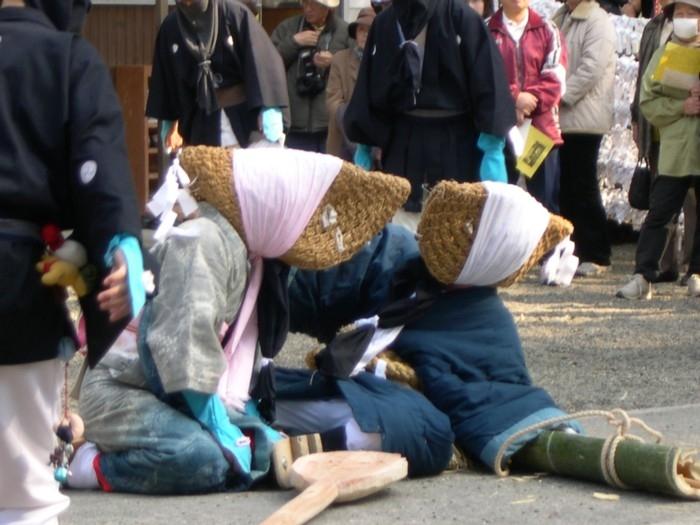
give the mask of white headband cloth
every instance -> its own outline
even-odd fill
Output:
[[[522,189],[514,185],[488,181],[482,183],[487,191],[487,198],[479,220],[475,238],[465,264],[454,284],[473,286],[492,286],[512,275],[527,262],[543,235],[549,223],[549,212],[537,200]],[[475,224],[465,224],[464,228],[475,228]]]

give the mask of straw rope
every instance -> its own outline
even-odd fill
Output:
[[[628,439],[643,442],[641,437],[628,433],[635,423],[655,438],[657,443],[661,442],[662,434],[649,426],[641,419],[632,417],[625,411],[621,409],[614,409],[610,411],[602,410],[588,410],[554,418],[533,424],[519,431],[508,438],[499,449],[493,465],[495,473],[500,477],[507,477],[510,471],[502,466],[504,456],[509,446],[522,437],[534,431],[549,428],[574,419],[580,419],[592,417],[605,417],[610,425],[616,427],[616,431],[605,440],[601,451],[600,464],[603,475],[608,484],[623,489],[629,488],[620,480],[615,467],[615,454],[618,446],[623,440]]]
[[[405,384],[416,390],[420,391],[422,387],[419,377],[409,363],[403,360],[393,351],[387,349],[382,352],[369,361],[365,368],[370,372],[374,372],[379,360],[386,361],[386,368],[385,373],[387,378],[394,381]],[[317,369],[316,356],[322,349],[318,347],[306,353],[304,360],[307,367],[313,370]]]

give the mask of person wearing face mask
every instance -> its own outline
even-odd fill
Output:
[[[177,130],[186,144],[232,147],[245,147],[261,138],[259,131],[271,142],[278,142],[283,136],[284,119],[289,103],[284,82],[284,68],[269,38],[250,10],[235,0],[177,0],[175,9],[164,20],[157,35],[146,115],[161,120],[161,133],[166,147],[173,145],[174,121],[178,123]]]
[[[666,85],[657,80],[654,75],[668,43],[655,51],[644,74],[639,100],[642,114],[658,130],[660,138],[658,168],[658,175],[652,184],[649,210],[641,229],[635,257],[635,273],[631,281],[617,291],[617,296],[623,298],[650,299],[652,294],[651,283],[658,279],[659,261],[666,244],[667,226],[675,214],[679,213],[689,188],[694,188],[697,195],[700,184],[700,79],[687,90]],[[664,9],[665,15],[672,19],[672,29],[671,42],[677,45],[692,48],[700,48],[700,0],[685,0],[670,2]],[[695,297],[700,296],[700,232],[696,227],[688,269],[688,295]],[[696,216],[700,209],[696,201]]]
[[[125,146],[121,109],[107,69],[95,49],[78,35],[87,3],[70,0],[3,0],[0,4],[0,292],[0,360],[0,524],[54,524],[70,501],[57,490],[62,471],[49,465],[49,458],[57,443],[55,429],[61,419],[61,391],[65,362],[76,350],[76,337],[65,306],[65,292],[60,286],[46,286],[44,264],[64,267],[90,265],[97,275],[92,286],[81,291],[80,304],[86,323],[89,365],[94,366],[145,299],[141,276],[140,222]],[[64,258],[38,264],[46,250],[46,231],[72,230],[70,241],[72,255],[56,246]]]
[[[633,137],[639,152],[639,159],[644,159],[649,167],[653,176],[658,175],[659,133],[644,117],[639,106],[639,100],[644,73],[655,50],[664,46],[671,36],[673,27],[672,21],[662,10],[647,23],[642,34],[638,55],[639,65],[635,89],[635,95],[630,108]],[[686,197],[683,207],[684,220],[683,237],[683,251],[682,260],[676,254],[677,237],[680,233],[678,226],[678,218],[676,215],[669,226],[669,235],[665,250],[660,261],[660,271],[657,278],[659,282],[672,282],[676,281],[683,264],[687,264],[691,251],[695,220],[695,194],[691,188]],[[662,8],[668,4],[670,0],[663,0],[659,3]],[[687,284],[687,274],[681,280],[682,285]]]
[[[352,162],[356,145],[348,140],[344,133],[342,126],[342,118],[355,86],[358,72],[369,30],[376,15],[373,9],[368,7],[360,10],[356,20],[348,26],[348,35],[356,42],[353,47],[340,51],[334,55],[331,65],[326,93],[326,101],[329,118],[329,128],[326,146],[326,152]]]
[[[412,186],[411,197],[394,221],[415,230],[422,205],[424,188],[446,179],[461,181],[496,180],[507,181],[504,154],[505,136],[516,122],[515,108],[509,89],[501,56],[480,16],[463,0],[395,0],[377,16],[369,33],[356,86],[344,117],[345,131],[349,139],[359,143],[354,162],[366,168],[371,164],[371,146],[381,148],[383,170],[408,178]]]

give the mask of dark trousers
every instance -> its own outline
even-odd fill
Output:
[[[700,188],[700,176],[686,177],[675,177],[659,175],[653,179],[650,197],[650,208],[641,229],[638,241],[635,260],[635,272],[643,275],[646,280],[653,281],[658,276],[659,268],[659,261],[666,247],[669,235],[669,228],[673,226],[673,219],[680,211],[689,189],[693,187],[697,193]],[[696,228],[694,233],[688,269],[689,274],[700,273],[700,229]],[[696,201],[696,215],[700,210],[700,201]]]
[[[319,132],[294,132],[290,131],[287,135],[285,141],[285,146],[288,148],[301,150],[320,153],[325,153],[327,134],[327,130]]]
[[[465,115],[444,118],[432,117],[419,117],[411,115],[402,115],[395,118],[392,128],[391,138],[382,151],[382,167],[388,173],[403,176],[410,181],[412,189],[408,200],[404,206],[405,211],[420,212],[422,208],[424,186],[431,187],[443,180],[455,180],[459,182],[479,182],[479,168],[482,156],[476,145],[477,139],[476,134]]]
[[[525,177],[527,191],[552,213],[556,214],[560,213],[559,203],[560,183],[560,163],[559,148],[555,147],[550,152],[532,177],[530,178]],[[515,168],[517,159],[508,146],[506,148],[506,167],[508,174],[508,181],[512,184],[516,184],[520,174]]]
[[[600,192],[597,174],[597,161],[602,135],[568,133],[563,135],[564,144],[560,149],[560,209],[563,216],[573,223],[574,229],[572,238],[576,246],[575,253],[582,262],[590,262],[605,266],[610,265],[611,249],[607,231],[607,219]]]

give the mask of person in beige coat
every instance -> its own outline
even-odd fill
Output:
[[[342,118],[346,107],[353,93],[363,52],[369,29],[376,15],[372,8],[368,7],[360,10],[356,21],[347,26],[349,37],[355,40],[355,45],[336,53],[332,59],[326,93],[326,103],[329,121],[326,152],[352,162],[355,144],[348,140],[342,128]]]
[[[616,55],[615,50],[616,37],[614,27],[608,15],[595,0],[566,0],[565,4],[553,15],[552,20],[560,29],[566,40],[569,62],[566,80],[566,88],[560,107],[560,124],[564,143],[560,150],[561,179],[560,184],[560,208],[562,215],[574,224],[573,240],[576,244],[576,254],[581,262],[577,275],[586,276],[601,272],[609,267],[611,251],[607,230],[606,215],[602,202],[597,177],[597,159],[602,136],[612,127]]]

